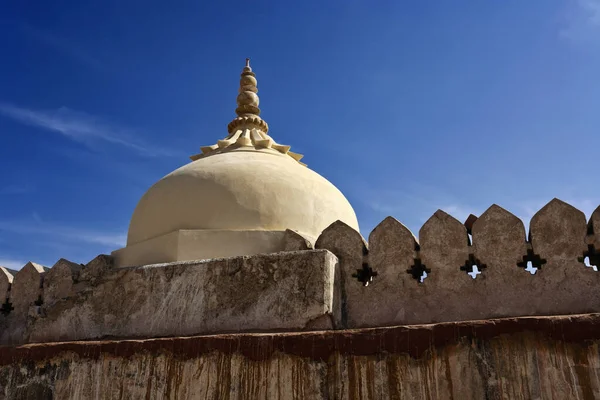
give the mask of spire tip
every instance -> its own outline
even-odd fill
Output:
[[[245,115],[260,115],[258,92],[256,78],[250,66],[250,58],[246,58],[245,66],[242,71],[241,75],[239,93],[237,97],[237,106],[236,113],[238,116]]]

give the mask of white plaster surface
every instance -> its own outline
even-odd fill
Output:
[[[291,229],[316,238],[333,221],[340,220],[358,231],[357,218],[349,202],[337,188],[323,177],[287,156],[253,150],[249,151],[233,151],[200,159],[178,169],[157,182],[141,199],[134,212],[128,232],[128,246],[178,230],[228,230],[235,231],[248,230],[281,231]]]

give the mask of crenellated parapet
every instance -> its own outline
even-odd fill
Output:
[[[469,320],[532,315],[552,315],[600,312],[600,273],[590,266],[599,265],[600,221],[600,206],[593,214],[588,222],[581,211],[555,198],[535,214],[531,220],[529,235],[520,219],[497,205],[493,205],[478,218],[473,216],[464,224],[439,209],[420,229],[418,242],[408,229],[395,219],[388,217],[371,232],[367,246],[358,233],[338,222],[326,229],[318,240],[316,247],[330,250],[339,257],[342,289],[345,294],[345,326],[350,328]]]
[[[310,240],[291,230],[285,231],[283,252],[250,256],[117,268],[110,256],[101,255],[83,266],[61,258],[51,269],[30,261],[18,273],[0,267],[0,294],[4,300],[0,317],[0,343],[59,341],[113,337],[136,337],[181,336],[218,332],[271,331],[354,328],[435,323],[508,317],[595,313],[600,312],[600,274],[592,266],[600,265],[600,206],[587,222],[584,213],[555,198],[533,216],[527,235],[522,220],[495,204],[478,217],[470,216],[464,224],[440,209],[420,228],[418,238],[396,219],[387,216],[370,234],[367,241],[356,231],[338,220],[322,232],[313,246]]]

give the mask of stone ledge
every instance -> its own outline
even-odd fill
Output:
[[[74,341],[70,342],[38,343],[16,346],[0,346],[0,365],[7,365],[24,361],[37,362],[52,359],[64,353],[70,353],[82,358],[95,360],[104,357],[128,357],[143,353],[168,353],[181,360],[194,359],[215,351],[226,354],[240,354],[252,360],[263,360],[272,358],[275,352],[326,362],[333,354],[360,356],[370,356],[384,353],[393,354],[408,354],[414,358],[421,358],[426,351],[456,344],[468,340],[490,340],[501,336],[525,333],[537,334],[552,340],[580,343],[600,339],[600,313],[589,314],[561,316],[505,318],[500,319],[419,325],[327,331],[266,333],[244,333],[130,340]]]

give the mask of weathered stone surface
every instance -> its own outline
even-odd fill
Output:
[[[523,293],[529,293],[536,288],[536,277],[517,265],[527,253],[526,236],[524,224],[519,218],[497,205],[492,205],[474,222],[472,227],[473,249],[475,260],[479,263],[478,267],[481,272],[476,279],[476,285],[478,301],[470,303],[470,307],[475,310],[473,317],[485,318],[501,316],[528,315],[534,310],[529,307],[532,303],[523,301]]]
[[[422,261],[431,271],[426,281],[427,284],[438,284],[444,287],[451,287],[457,289],[462,287],[462,281],[466,281],[458,272],[467,259],[469,254],[468,237],[465,226],[458,220],[441,210],[437,210],[434,214],[423,226],[419,231],[420,254]],[[465,271],[465,277],[469,278]]]
[[[42,292],[42,277],[48,269],[39,264],[32,262],[28,262],[22,269],[18,271],[14,278],[11,289],[10,296],[10,301],[14,309],[12,314],[16,316],[23,316],[27,315],[30,306],[40,299]]]
[[[0,304],[2,304],[8,299],[10,287],[13,281],[13,275],[5,268],[0,266]]]
[[[279,296],[280,274],[264,287],[254,283],[255,278],[248,274],[244,286],[239,282],[232,284],[213,270],[226,271],[234,263],[242,263],[244,272],[253,261],[216,260],[120,269],[113,267],[111,257],[99,256],[79,271],[78,279],[72,279],[78,266],[70,265],[71,277],[63,266],[44,276],[43,306],[32,306],[42,292],[35,285],[42,273],[32,265],[26,268],[20,285],[34,291],[11,290],[10,300],[16,302],[17,309],[0,317],[0,343],[78,338],[94,338],[106,335],[132,337],[257,329],[327,329],[345,327],[370,327],[394,324],[429,323],[527,315],[552,315],[600,312],[600,274],[582,263],[587,253],[597,265],[599,256],[594,247],[594,224],[600,212],[596,211],[587,225],[583,214],[564,202],[553,200],[534,217],[531,226],[532,245],[525,242],[522,221],[495,204],[479,217],[469,217],[472,246],[467,237],[467,227],[440,210],[422,227],[420,247],[410,232],[392,217],[386,218],[369,236],[371,252],[359,233],[343,223],[337,222],[328,227],[317,240],[316,246],[336,253],[329,278],[323,278],[323,287],[335,287],[320,293],[317,302],[331,294],[330,311],[315,312],[307,290],[286,297],[302,296],[309,309],[304,315],[299,302],[293,311],[295,318],[282,318],[282,307],[261,296]],[[303,253],[284,252],[270,255],[269,262],[296,277],[308,288],[312,283],[292,266],[305,263]],[[288,232],[291,247],[305,246],[306,242],[293,232]],[[542,266],[534,276],[523,270],[530,259]],[[277,316],[265,326],[252,325],[248,320],[263,318]],[[226,300],[240,306],[229,313],[221,311]],[[482,273],[474,280],[467,273],[474,263]],[[423,284],[418,282],[419,273],[411,274],[422,269],[429,272]],[[313,274],[321,261],[305,261]],[[274,268],[262,264],[256,267],[260,275]],[[201,283],[208,279],[219,284]],[[207,275],[198,271],[211,271]]]
[[[283,241],[283,251],[294,251],[307,250],[312,249],[312,245],[310,241],[297,232],[289,229],[287,229],[284,234]]]
[[[339,277],[336,278],[340,281],[341,302],[344,306],[341,310],[341,320],[340,322],[342,327],[353,326],[354,322],[349,320],[351,315],[360,314],[360,311],[354,311],[356,306],[360,307],[361,297],[363,290],[363,284],[354,276],[362,270],[364,261],[368,251],[366,242],[360,233],[344,223],[340,221],[336,221],[323,231],[317,240],[315,246],[316,249],[326,249],[335,254],[339,262]]]
[[[450,315],[455,319],[464,319],[463,314],[468,305],[464,300],[473,289],[475,283],[466,271],[461,271],[461,267],[469,260],[469,242],[466,228],[462,223],[439,209],[423,226],[419,231],[420,254],[421,262],[430,272],[423,283],[435,297],[427,301],[431,309],[431,322],[447,321]],[[430,310],[424,305],[424,310]]]
[[[18,398],[93,399],[223,399],[462,399],[592,399],[600,397],[600,379],[597,371],[600,364],[600,317],[596,314],[570,317],[539,317],[395,327],[375,329],[286,334],[241,334],[125,341],[80,342],[0,347],[0,392],[8,399]]]
[[[369,234],[369,247],[368,266],[376,275],[368,286],[362,286],[360,298],[350,300],[354,306],[349,315],[349,327],[382,326],[415,321],[416,315],[422,313],[422,309],[416,303],[417,299],[424,295],[425,288],[407,272],[413,264],[416,254],[416,240],[414,236],[407,228],[394,218],[388,216]]]
[[[65,259],[61,259],[45,274],[43,285],[43,300],[45,307],[52,305],[60,299],[75,295],[75,293],[73,289],[74,283],[82,267],[81,265],[72,262]]]
[[[600,253],[600,205],[593,212],[588,223],[588,229],[592,234],[591,239],[592,239],[590,244],[593,244]]]
[[[521,220],[511,213],[497,205],[492,205],[474,222],[472,230],[474,253],[485,265],[489,265],[481,277],[485,278],[488,275],[497,272],[513,273],[519,271],[517,263],[522,261],[522,256],[526,254],[526,236],[524,224]]]
[[[530,226],[530,238],[534,251],[549,262],[547,266],[543,266],[543,270],[555,270],[568,263],[572,260],[576,262],[586,249],[585,242],[587,227],[585,215],[574,207],[560,200],[555,198],[533,216]]]
[[[87,264],[85,266],[80,272],[80,280],[83,281],[89,282],[93,284],[100,277],[105,274],[114,267],[114,261],[112,257],[108,255],[101,254],[96,257]]]
[[[563,314],[578,312],[591,312],[600,305],[600,292],[597,287],[600,283],[600,275],[591,268],[587,268],[581,260],[587,248],[586,240],[587,226],[585,215],[580,211],[568,204],[558,199],[554,199],[536,213],[532,219],[530,227],[530,234],[533,252],[545,261],[536,274],[536,282],[539,289],[534,295],[529,295],[536,314],[541,315]]]
[[[106,337],[151,337],[234,331],[300,330],[313,327],[318,319],[326,318],[339,320],[340,304],[334,278],[337,262],[336,257],[328,251],[285,252],[276,254],[158,265],[143,267],[110,269],[96,279],[93,285],[76,287],[77,294],[42,308],[42,315],[30,321],[23,338],[32,342],[86,339]]]

